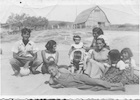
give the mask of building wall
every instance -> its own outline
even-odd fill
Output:
[[[88,27],[101,26],[105,26],[105,23],[109,23],[108,22],[105,15],[100,9],[101,8],[96,7],[98,8],[94,8],[96,9],[92,11],[89,16],[86,22],[85,21],[85,26]]]
[[[85,23],[81,23],[79,24],[74,24],[73,27],[74,29],[81,28],[85,28]]]

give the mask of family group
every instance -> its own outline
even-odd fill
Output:
[[[92,31],[93,36],[93,40],[90,47],[86,47],[82,41],[81,43],[81,37],[78,35],[73,36],[73,38],[74,44],[72,44],[68,54],[69,56],[70,61],[70,65],[58,65],[59,56],[59,52],[56,50],[57,45],[56,41],[52,40],[50,40],[46,43],[45,47],[46,49],[41,51],[41,54],[43,61],[38,59],[37,55],[38,49],[35,44],[35,43],[30,40],[29,41],[31,30],[27,28],[23,28],[21,31],[22,40],[16,42],[12,49],[13,54],[13,58],[10,61],[15,76],[19,76],[21,75],[20,70],[21,72],[21,68],[28,69],[30,70],[30,73],[35,74],[40,74],[38,73],[46,74],[50,74],[50,78],[49,82],[50,86],[54,88],[75,87],[81,89],[89,89],[94,91],[101,90],[112,90],[110,91],[120,90],[125,91],[125,87],[123,87],[127,84],[139,84],[139,76],[134,73],[134,69],[136,66],[135,60],[132,58],[133,54],[130,48],[125,48],[120,51],[116,49],[110,49],[109,43],[103,32],[101,28],[97,27],[95,27]],[[42,63],[41,69],[41,72],[36,70]]]

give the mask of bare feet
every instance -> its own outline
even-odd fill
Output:
[[[38,74],[42,72],[38,71],[34,70],[34,72],[32,69],[31,73],[34,74]]]
[[[30,68],[31,73],[33,74],[37,74],[42,73],[40,71],[36,71],[34,68]]]
[[[115,83],[118,85],[114,86],[113,86],[108,90],[113,91],[118,91],[116,90],[124,91],[125,93],[125,88],[123,84],[121,82],[119,83]]]
[[[19,71],[17,71],[15,70],[13,75],[11,76],[19,76],[20,75]]]

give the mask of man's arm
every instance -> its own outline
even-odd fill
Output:
[[[33,61],[35,59],[33,58],[37,56],[37,55],[33,57],[28,57],[20,56],[16,53],[13,52],[13,58],[21,60],[26,60]]]
[[[33,55],[33,56],[30,60],[29,59],[23,67],[25,68],[29,68],[29,66],[30,62],[34,61],[37,57],[37,53],[31,55]]]

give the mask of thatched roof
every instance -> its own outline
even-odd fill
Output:
[[[75,21],[74,24],[77,24],[86,22],[91,12],[97,7],[105,14],[105,13],[101,10],[99,6],[95,6],[93,7],[88,9],[83,11],[84,12],[82,12],[77,16]],[[106,19],[107,19],[108,23],[110,23],[106,16],[107,15],[105,15]]]

